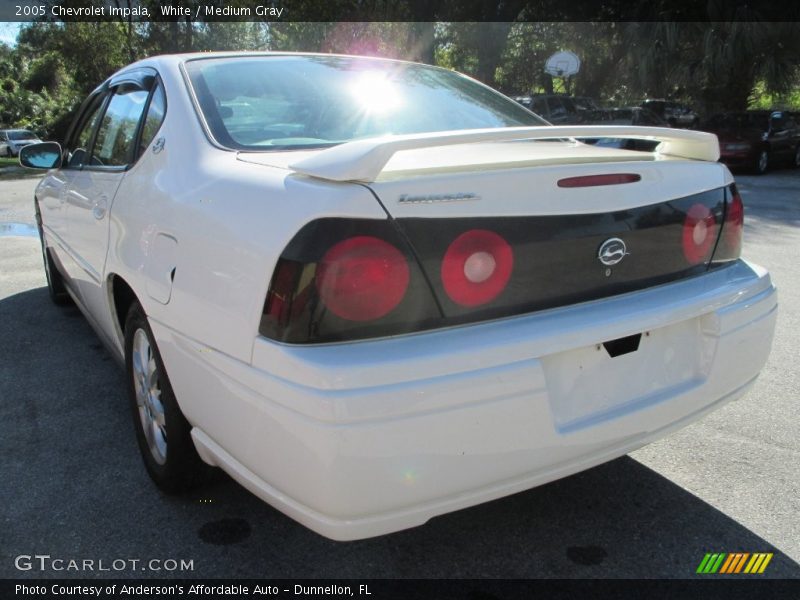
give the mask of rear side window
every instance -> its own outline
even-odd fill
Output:
[[[161,125],[164,119],[166,108],[166,98],[164,93],[163,86],[159,83],[154,90],[147,113],[143,127],[137,157],[142,154],[153,140]]]
[[[137,129],[143,113],[148,92],[136,86],[123,85],[117,88],[108,106],[99,129],[93,149],[91,162],[91,166],[102,166],[123,167],[131,163],[134,157],[134,149]]]

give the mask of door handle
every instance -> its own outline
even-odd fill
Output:
[[[97,199],[93,207],[92,212],[95,219],[100,220],[104,218],[107,212],[107,196],[102,196]]]

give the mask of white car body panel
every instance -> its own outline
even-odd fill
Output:
[[[622,455],[744,393],[766,362],[774,328],[777,296],[767,271],[741,260],[701,276],[591,302],[480,323],[387,338],[318,345],[287,345],[259,336],[259,324],[273,268],[288,243],[304,225],[319,218],[459,217],[581,214],[624,209],[722,187],[734,181],[725,166],[713,162],[598,148],[574,142],[499,142],[516,136],[502,130],[357,141],[322,151],[239,153],[220,148],[207,137],[180,68],[193,55],[150,58],[129,68],[149,66],[159,71],[168,102],[167,116],[150,147],[129,170],[98,183],[51,171],[36,188],[47,245],[54,249],[73,284],[72,294],[118,359],[123,359],[122,332],[113,297],[113,277],[120,277],[132,289],[148,317],[169,377],[202,459],[225,470],[256,495],[325,536],[354,540],[418,525],[436,515],[538,485]],[[715,160],[716,139],[696,132],[667,130],[672,154]],[[637,173],[642,181],[608,188],[556,188],[559,178],[608,173]],[[598,350],[598,343],[644,332],[641,350],[613,359]],[[401,203],[402,195],[445,195],[464,192],[477,196],[461,202]],[[558,137],[589,133],[558,127]],[[663,131],[635,131],[644,137],[667,136]],[[524,135],[548,135],[533,127]]]

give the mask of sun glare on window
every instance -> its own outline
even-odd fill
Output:
[[[387,74],[378,72],[366,72],[359,75],[352,84],[350,90],[353,97],[364,110],[369,113],[385,113],[397,108],[403,104],[401,94],[397,87],[389,79]]]

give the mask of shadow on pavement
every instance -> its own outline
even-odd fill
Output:
[[[121,372],[75,307],[58,308],[50,304],[44,287],[0,299],[1,340],[0,351],[0,517],[4,534],[0,537],[0,577],[174,577],[479,578],[594,577],[691,578],[706,552],[775,552],[775,556],[762,577],[800,577],[800,566],[754,533],[700,499],[628,457],[530,491],[437,518],[422,527],[379,538],[348,543],[333,542],[316,535],[255,498],[222,474],[200,493],[179,498],[163,496],[150,482],[138,457]],[[193,571],[19,572],[14,568],[14,556],[39,553],[67,559],[181,559],[193,561]]]

